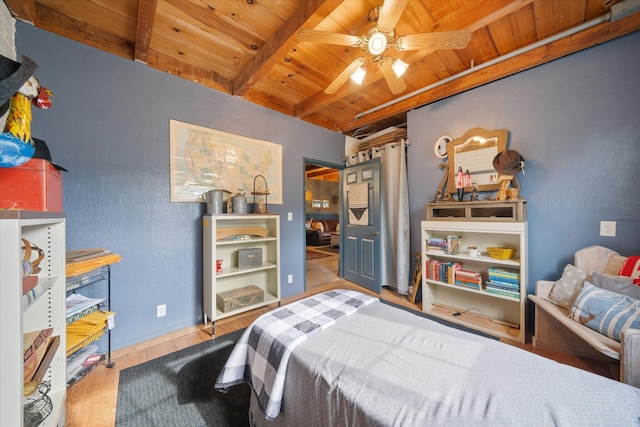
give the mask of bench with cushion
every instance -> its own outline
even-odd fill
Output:
[[[556,281],[537,281],[535,295],[527,296],[535,305],[535,332],[533,343],[534,347],[604,360],[620,360],[620,381],[640,388],[640,318],[628,313],[640,309],[640,286],[634,283],[634,275],[637,282],[637,265],[628,277],[619,275],[623,270],[623,264],[630,259],[602,246],[592,246],[576,252],[574,258],[574,264],[566,267],[561,278]],[[616,319],[622,318],[620,313],[627,313],[625,320],[617,323],[609,318],[604,319],[599,316],[614,305],[624,307],[613,315]],[[596,324],[601,326],[601,331],[597,330]],[[604,303],[612,306],[603,308]]]

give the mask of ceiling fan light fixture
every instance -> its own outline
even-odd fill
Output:
[[[383,33],[378,31],[378,32],[373,33],[370,37],[368,41],[368,51],[373,55],[380,55],[386,50],[387,46],[387,37]]]
[[[396,76],[399,78],[404,74],[408,67],[410,65],[406,63],[399,59],[395,59],[392,65],[392,68]]]
[[[350,77],[352,81],[353,81],[359,85],[362,85],[364,78],[366,74],[366,70],[362,67],[358,67]]]

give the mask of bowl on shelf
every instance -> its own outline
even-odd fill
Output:
[[[498,259],[506,260],[511,258],[514,254],[515,250],[510,248],[496,247],[486,247],[487,251],[491,257]]]

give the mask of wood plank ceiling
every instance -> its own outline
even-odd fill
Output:
[[[392,51],[389,55],[408,63],[409,67],[403,78],[408,88],[397,95],[392,94],[378,67],[368,62],[366,78],[361,86],[349,80],[332,95],[323,91],[355,58],[363,55],[361,48],[299,41],[298,34],[302,29],[313,29],[361,36],[372,23],[367,19],[383,4],[383,0],[4,0],[15,17],[50,32],[175,75],[329,129],[351,135],[405,123],[407,111],[635,31],[640,30],[640,12],[610,22],[606,21],[525,52],[522,48],[604,15],[622,0],[409,0],[395,28],[398,35],[468,29],[472,31],[471,40],[465,48],[453,50]],[[513,52],[513,57],[493,64],[488,61]]]

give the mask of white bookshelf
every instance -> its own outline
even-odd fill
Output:
[[[491,335],[521,342],[525,342],[525,312],[527,288],[527,222],[518,222],[436,221],[421,221],[422,268],[422,303],[424,312]],[[483,288],[475,289],[437,280],[428,279],[428,263],[430,259],[461,263],[463,269],[481,273],[484,285],[487,268],[498,267],[518,272],[520,277],[519,286],[520,292],[517,298],[490,293]],[[459,236],[462,242],[460,252],[456,254],[449,254],[442,251],[427,249],[427,239],[432,238],[446,238],[450,235]],[[485,247],[506,247],[515,249],[515,255],[510,259],[503,260],[490,257]],[[481,253],[477,256],[469,256],[468,246],[476,246]]]
[[[212,321],[212,335],[214,335],[214,325],[216,320],[274,303],[279,303],[281,299],[280,266],[280,216],[273,214],[209,214],[203,216],[203,304],[204,322]],[[217,295],[221,292],[234,290],[250,285],[256,286],[264,290],[264,301],[233,310],[224,312],[217,305]],[[260,248],[262,252],[262,265],[250,268],[238,268],[238,249]],[[217,239],[218,231],[251,229],[249,227],[264,227],[267,231],[266,236],[260,237],[249,233]],[[223,272],[216,272],[216,259],[222,259]],[[242,240],[237,236],[243,236]]]
[[[0,412],[2,419],[0,424],[10,426],[24,426],[23,412],[24,392],[23,367],[23,333],[53,328],[52,337],[59,337],[59,345],[43,379],[51,385],[47,396],[51,401],[52,410],[40,426],[64,425],[64,409],[66,393],[66,353],[65,278],[65,215],[60,213],[38,212],[11,210],[0,210],[0,304],[0,369],[1,385]],[[22,283],[22,237],[43,249],[45,256],[40,265],[41,271],[38,275],[39,284],[48,286],[47,290],[28,306],[23,306]]]

